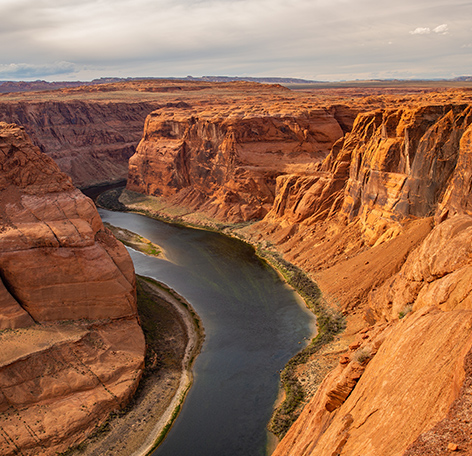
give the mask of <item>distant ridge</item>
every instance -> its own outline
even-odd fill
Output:
[[[35,91],[42,91],[66,88],[72,88],[82,86],[86,86],[110,83],[143,80],[180,80],[212,82],[228,82],[243,81],[274,84],[303,84],[318,83],[316,81],[294,78],[270,77],[249,77],[215,76],[208,76],[198,77],[189,76],[181,78],[175,77],[168,77],[164,78],[156,77],[122,78],[109,77],[97,79],[90,81],[66,81],[48,82],[43,80],[29,81],[0,81],[0,93],[24,92]]]
[[[400,79],[379,79],[347,81],[338,81],[334,82],[309,80],[297,78],[273,77],[211,76],[194,77],[190,75],[186,77],[130,77],[126,78],[110,77],[105,77],[88,81],[59,81],[49,82],[44,80],[28,81],[0,81],[0,94],[5,93],[22,92],[43,91],[66,88],[132,81],[153,80],[179,80],[200,82],[198,81],[221,83],[244,81],[267,84],[280,84],[309,85],[313,88],[338,87],[356,87],[363,86],[368,87],[401,84],[413,84],[424,83],[428,85],[442,83],[457,83],[472,82],[472,76],[462,76],[450,79],[428,79],[422,80]]]
[[[194,80],[201,80],[209,82],[224,82],[243,81],[263,83],[280,84],[294,84],[313,83],[317,83],[321,81],[310,80],[294,78],[274,77],[243,77],[221,76],[203,76],[199,78],[195,78],[191,76],[188,76],[187,79]]]

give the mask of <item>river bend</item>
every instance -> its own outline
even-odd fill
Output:
[[[194,365],[194,381],[180,414],[165,440],[152,454],[158,456],[263,456],[267,454],[268,436],[266,429],[279,388],[279,372],[293,355],[306,345],[306,341],[314,334],[315,317],[305,308],[296,294],[282,282],[274,270],[258,258],[251,247],[240,241],[212,232],[167,224],[136,214],[113,212],[100,209],[100,215],[104,221],[140,234],[163,247],[166,254],[166,260],[146,256],[130,249],[137,274],[154,278],[168,285],[189,301],[202,319],[206,335],[202,350]]]

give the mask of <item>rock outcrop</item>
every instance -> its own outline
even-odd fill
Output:
[[[354,294],[359,279],[364,281],[362,288],[366,292],[378,286],[400,268],[408,253],[422,241],[431,227],[431,217],[435,217],[436,223],[454,214],[470,214],[469,190],[470,182],[470,137],[472,119],[470,105],[427,105],[421,107],[376,111],[359,115],[351,132],[336,144],[318,171],[309,176],[299,175],[282,176],[278,178],[276,201],[266,217],[253,228],[254,233],[263,233],[265,238],[278,246],[288,259],[315,275],[327,294],[336,294],[343,307],[367,297]],[[357,278],[351,282],[330,284],[338,273]],[[383,259],[388,252],[389,262],[386,270]],[[369,275],[374,279],[368,285],[365,281]],[[361,277],[356,277],[356,271],[363,269]]]
[[[263,218],[273,205],[276,189],[276,180],[279,175],[290,173],[309,174],[326,156],[334,143],[343,135],[343,126],[349,122],[347,110],[335,107],[305,110],[292,110],[278,106],[259,108],[249,105],[241,105],[233,109],[223,106],[202,107],[181,103],[171,107],[154,111],[146,120],[144,136],[130,162],[127,189],[153,196],[162,196],[174,204],[188,207],[194,211],[200,211],[221,221],[238,222]],[[350,111],[352,121],[354,114]]]
[[[56,161],[62,171],[69,175],[73,180],[74,186],[87,187],[126,179],[128,170],[128,160],[133,154],[142,134],[142,126],[147,115],[159,105],[155,102],[125,101],[112,102],[108,100],[101,101],[89,100],[65,99],[49,97],[53,100],[39,101],[35,100],[4,102],[0,99],[0,121],[15,123],[24,126],[36,146]]]
[[[142,137],[144,121],[147,115],[158,108],[180,104],[183,97],[199,105],[207,105],[217,98],[235,104],[251,95],[255,105],[268,96],[287,94],[288,90],[278,85],[264,85],[242,82],[212,84],[207,82],[152,79],[110,83],[103,83],[34,92],[10,93],[0,94],[0,121],[22,125],[36,146],[56,161],[62,171],[71,177],[75,185],[83,188],[127,179],[128,160],[135,152],[136,147]],[[348,121],[350,108],[339,109],[340,122]]]
[[[349,166],[344,186],[335,197],[336,204],[318,218],[325,230],[329,225],[340,234],[332,243],[340,252],[327,270],[316,258],[311,263],[312,270],[318,269],[317,280],[325,294],[339,301],[349,319],[361,309],[373,332],[380,331],[380,336],[362,344],[372,359],[363,372],[348,370],[354,361],[349,356],[327,377],[310,403],[279,445],[274,455],[364,455],[443,454],[450,442],[462,451],[470,451],[469,426],[465,424],[471,374],[468,364],[472,348],[471,326],[472,318],[471,258],[470,167],[470,139],[471,126],[470,106],[427,106],[409,110],[386,111],[360,115],[339,152],[324,164],[327,168],[326,189],[336,181],[338,168]],[[299,223],[297,234],[302,232],[320,240],[319,226],[313,226],[311,213]],[[348,236],[350,228],[358,236],[357,244]],[[437,225],[429,232],[433,217]],[[296,261],[295,252],[286,252]],[[288,251],[285,240],[280,246]],[[300,237],[289,242],[302,242]]]
[[[142,372],[144,361],[144,338],[137,318],[135,279],[133,265],[125,248],[104,227],[93,203],[72,185],[69,177],[60,172],[56,164],[31,143],[23,128],[10,124],[0,123],[0,334],[1,351],[0,360],[0,450],[2,455],[21,455],[53,454],[81,441],[114,410],[124,405],[136,388]]]
[[[361,375],[355,375],[355,385],[337,401],[332,401],[336,390],[342,389],[339,384],[345,376],[344,372],[362,366],[355,359],[355,351],[346,367],[341,365],[327,376],[315,395],[274,452],[274,456],[289,455],[358,455],[378,456],[400,455],[424,432],[429,430],[446,416],[452,404],[458,396],[465,379],[464,361],[472,347],[472,311],[442,312],[437,309],[423,309],[386,328],[368,344],[372,358]],[[422,454],[446,454],[446,447],[435,449],[443,452]]]

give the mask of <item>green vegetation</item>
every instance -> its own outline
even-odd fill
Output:
[[[406,315],[412,311],[412,307],[414,307],[410,304],[411,305],[407,305],[399,312],[398,317],[400,319],[404,318]]]
[[[186,369],[190,369],[201,348],[204,338],[204,330],[200,318],[191,305],[173,290],[151,278],[137,275],[138,312],[147,344],[144,379],[163,367],[172,367],[180,370],[188,341],[188,334],[184,343],[181,347],[183,351],[178,353],[167,346],[169,345],[161,342],[167,337],[176,337],[176,311],[170,305],[150,291],[149,286],[157,287],[169,294],[183,306],[191,318],[197,339],[191,355],[187,362]],[[181,394],[179,402],[166,425],[162,430],[148,454],[158,447],[167,434],[181,410],[181,404],[184,400],[191,386],[191,382]]]
[[[192,318],[198,340],[188,366],[190,366],[200,350],[204,337],[204,332],[199,318],[190,305],[172,290],[152,279],[145,277],[137,276],[137,298],[138,312],[146,343],[145,367],[141,381],[135,394],[126,407],[120,410],[110,413],[106,421],[96,427],[92,434],[83,442],[67,450],[60,456],[72,456],[84,453],[89,442],[99,438],[110,431],[114,419],[126,415],[139,400],[144,390],[146,381],[157,374],[162,369],[180,371],[188,340],[188,335],[183,326],[182,318],[172,305],[152,291],[151,285],[159,288],[170,294],[184,306]],[[162,441],[178,414],[180,409],[180,404],[174,411],[169,423],[159,436],[154,448]],[[172,339],[173,343],[168,343],[168,339]],[[185,392],[182,396],[182,401],[185,397]]]
[[[161,255],[162,251],[160,247],[149,240],[141,236],[126,229],[122,228],[116,227],[108,223],[104,223],[105,226],[112,231],[113,235],[125,245],[130,247],[143,253],[147,255],[157,257]]]
[[[366,362],[372,358],[372,351],[370,347],[365,347],[358,349],[354,354],[354,359],[357,363],[362,364],[366,363]]]
[[[345,329],[345,320],[342,314],[334,310],[323,302],[319,288],[301,269],[286,261],[277,253],[267,250],[258,249],[258,255],[267,261],[281,273],[289,285],[304,299],[307,306],[317,317],[318,334],[305,349],[294,356],[287,364],[281,374],[281,380],[285,393],[285,398],[283,402],[274,412],[269,424],[269,430],[280,438],[282,438],[299,415],[303,407],[304,393],[300,383],[297,378],[296,371],[297,366],[305,363],[325,345],[333,340],[335,335]]]
[[[102,207],[109,210],[118,211],[126,211],[127,209],[119,200],[119,198],[124,189],[125,188],[118,188],[114,189],[110,189],[102,193],[97,197],[96,202],[97,206]]]
[[[257,248],[256,253],[270,265],[279,271],[287,282],[304,300],[307,306],[317,317],[318,334],[307,347],[292,358],[281,373],[281,380],[285,393],[285,398],[283,402],[274,412],[268,427],[270,431],[280,438],[284,436],[293,422],[297,419],[304,405],[305,394],[296,374],[296,367],[306,363],[324,346],[334,340],[334,336],[345,329],[345,320],[342,314],[326,304],[323,300],[319,288],[302,270],[286,261],[278,254],[272,250]],[[146,216],[169,223],[202,229],[217,231],[232,237],[236,237],[245,242],[237,230],[249,224],[245,223],[236,225],[224,224],[208,219],[198,219],[198,223],[192,223],[181,220],[189,211],[174,209],[171,216],[169,209],[160,198],[148,196],[126,191],[121,199],[125,205],[127,210],[140,213]],[[112,201],[120,196],[116,193],[107,200]],[[170,215],[161,215],[164,209]]]

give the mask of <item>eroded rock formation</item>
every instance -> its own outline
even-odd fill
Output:
[[[0,342],[2,349],[0,357],[0,448],[1,455],[20,455],[55,454],[82,440],[114,410],[124,405],[136,388],[141,375],[144,361],[144,340],[137,316],[134,268],[126,250],[104,227],[93,203],[72,185],[69,177],[60,172],[56,164],[31,143],[23,128],[0,122],[0,330]]]
[[[40,101],[32,100],[26,101],[0,102],[0,121],[15,123],[24,126],[34,143],[45,153],[55,160],[61,170],[70,176],[76,186],[84,187],[126,179],[128,170],[128,160],[134,153],[142,133],[142,126],[147,116],[159,103],[132,101],[128,102],[122,101],[114,103],[107,100],[101,102],[92,100],[64,100],[60,98],[56,101]]]
[[[331,223],[340,234],[339,239],[330,241],[339,251],[334,263],[324,270],[322,261],[303,259],[304,265],[318,271],[318,282],[326,295],[338,300],[349,317],[362,310],[367,321],[374,324],[369,331],[380,331],[380,336],[366,346],[372,359],[359,379],[349,376],[345,360],[327,377],[310,403],[277,448],[275,455],[355,455],[439,454],[450,443],[465,451],[470,451],[469,427],[463,425],[464,404],[468,404],[468,388],[470,369],[466,367],[472,346],[471,325],[472,317],[470,275],[472,270],[470,225],[472,220],[468,199],[470,146],[469,139],[471,128],[470,106],[446,106],[442,105],[403,110],[376,112],[359,116],[352,131],[345,139],[344,144],[328,169],[328,184],[336,179],[336,165],[348,155],[349,174],[337,199],[338,207],[325,213],[321,219],[325,227]],[[298,230],[320,240],[319,227],[312,227],[311,214],[297,226]],[[359,237],[355,244],[349,236],[349,228]],[[430,233],[429,226],[435,215],[436,225]],[[286,252],[296,262],[296,252]],[[290,242],[301,242],[301,237]]]
[[[333,145],[343,134],[343,128],[353,120],[354,112],[336,107],[306,110],[292,110],[278,106],[259,108],[252,105],[244,105],[231,109],[226,106],[197,107],[182,103],[169,108],[156,110],[147,118],[144,135],[135,155],[131,158],[127,189],[155,196],[162,196],[171,202],[204,212],[210,216],[223,221],[236,222],[260,219],[270,210],[274,201],[277,176],[289,173],[309,174],[325,157]]]

